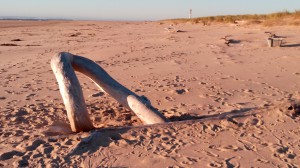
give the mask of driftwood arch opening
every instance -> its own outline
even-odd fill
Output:
[[[70,122],[71,128],[73,132],[89,131],[94,128],[94,127],[90,119],[88,111],[85,102],[80,84],[75,72],[76,71],[80,72],[87,76],[92,80],[103,90],[110,95],[125,107],[129,109],[135,113],[141,120],[145,124],[149,124],[164,123],[168,121],[159,111],[152,107],[150,101],[146,99],[142,96],[139,96],[122,85],[115,80],[102,68],[98,64],[91,60],[81,56],[74,55],[66,52],[62,52],[52,57],[51,62],[51,67],[54,73],[58,83],[60,92],[62,96],[66,109],[68,118]]]

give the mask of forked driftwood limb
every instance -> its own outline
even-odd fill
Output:
[[[221,38],[220,39],[224,40],[224,44],[227,44],[225,45],[230,46],[230,44],[233,44],[240,43],[240,40],[231,39],[228,37],[231,37],[231,35],[227,35]]]
[[[274,33],[266,31],[265,33],[269,35],[269,38],[282,38],[284,37],[278,36]]]
[[[225,40],[224,43],[225,44],[228,46],[230,46],[230,43],[233,43],[235,41],[233,39],[229,39],[227,38],[231,36],[232,35],[227,35],[221,38],[221,39]]]
[[[137,95],[119,83],[115,80],[103,69],[97,64],[91,60],[83,57],[64,52],[61,52],[53,57],[51,60],[51,67],[55,75],[58,82],[59,88],[67,111],[67,115],[71,125],[72,132],[88,131],[94,128],[89,116],[86,106],[81,87],[78,79],[74,71],[78,71],[89,77],[92,80],[103,90],[110,95],[115,99],[121,104],[127,108],[131,110],[141,119],[143,123],[147,124],[164,123],[168,121],[159,111],[152,107],[149,101],[145,97]]]

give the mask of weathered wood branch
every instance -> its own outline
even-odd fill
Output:
[[[152,107],[152,106],[148,100],[144,98],[137,95],[119,83],[115,80],[103,69],[97,64],[91,60],[83,57],[64,52],[62,52],[54,56],[51,60],[51,67],[56,77],[63,100],[66,107],[68,118],[70,122],[72,131],[77,132],[84,131],[88,131],[94,128],[89,116],[84,99],[80,84],[74,70],[78,71],[88,76],[92,80],[103,90],[110,95],[115,99],[121,104],[127,108],[131,110],[141,119],[143,123],[148,124],[163,123],[168,121],[159,111]]]
[[[228,46],[230,46],[230,43],[233,43],[233,39],[229,39],[227,38],[231,36],[232,35],[227,35],[222,38],[221,39],[225,40],[224,43],[225,44]]]

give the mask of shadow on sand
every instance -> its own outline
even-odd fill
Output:
[[[280,46],[283,47],[300,47],[300,43],[298,44],[288,44],[284,45],[286,44]]]
[[[134,126],[114,127],[97,129],[92,132],[87,138],[82,139],[80,143],[76,146],[68,156],[66,159],[67,159],[74,155],[82,155],[85,153],[90,154],[88,155],[92,154],[98,150],[102,147],[107,147],[113,142],[117,140],[121,140],[121,139],[125,140],[127,144],[138,143],[134,140],[123,139],[121,135],[133,128],[141,127],[155,127],[155,125],[143,125],[141,126]],[[231,112],[225,112],[221,114],[208,115],[200,116],[194,116],[189,114],[185,114],[180,116],[173,116],[168,119],[171,121],[170,124],[174,124],[184,122],[186,121],[191,122],[196,122],[208,120],[219,120],[226,119],[232,121],[233,118],[241,117],[245,117],[251,115],[253,115],[255,112],[254,108],[244,108],[244,109],[229,111]],[[155,124],[161,126],[167,124]]]
[[[229,112],[226,112],[219,114],[208,115],[196,116],[189,114],[184,114],[180,116],[173,116],[168,119],[172,122],[180,121],[193,120],[214,119],[226,119],[231,118],[244,117],[250,115],[245,113],[248,112],[255,109],[256,108],[242,108],[244,109],[237,110],[233,110]]]

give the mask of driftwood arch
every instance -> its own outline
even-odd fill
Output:
[[[62,52],[52,57],[51,62],[51,67],[54,73],[58,83],[60,91],[67,111],[67,115],[70,122],[71,128],[73,132],[90,131],[88,130],[95,129],[90,119],[83,95],[81,87],[78,79],[75,73],[77,71],[82,73],[87,76],[92,80],[103,90],[110,95],[115,99],[121,104],[132,111],[141,119],[144,124],[149,124],[164,123],[168,121],[159,111],[152,107],[151,103],[146,99],[142,96],[139,96],[122,85],[115,80],[102,68],[98,64],[91,60],[80,56],[75,55],[66,52]]]

